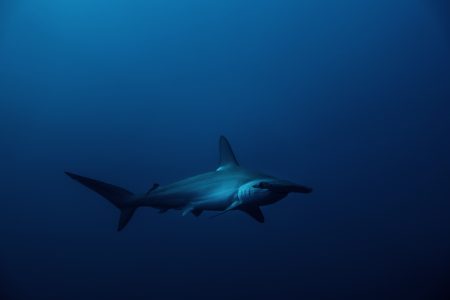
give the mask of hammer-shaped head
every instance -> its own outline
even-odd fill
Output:
[[[275,192],[280,193],[289,193],[293,192],[298,193],[310,193],[312,192],[312,188],[297,184],[288,181],[282,180],[271,180],[269,181],[261,181],[256,184],[253,186],[254,188],[265,189]]]

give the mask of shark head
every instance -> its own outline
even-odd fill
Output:
[[[271,178],[263,178],[261,179],[257,179],[244,184],[239,188],[237,193],[237,197],[240,203],[244,205],[266,205],[274,203],[282,199],[292,192],[299,193],[309,193],[313,190],[305,186],[299,185],[288,181]]]
[[[277,202],[283,198],[288,194],[281,191],[280,192],[271,190],[264,188],[259,187],[271,182],[270,180],[262,179],[257,179],[244,184],[240,186],[237,192],[237,197],[239,201],[242,205],[265,205]]]
[[[219,142],[220,155],[219,158],[219,166],[216,171],[219,172],[234,172],[235,175],[242,172],[247,175],[246,180],[239,186],[231,202],[227,207],[214,217],[221,215],[232,210],[240,210],[248,214],[260,223],[264,223],[264,216],[259,206],[271,204],[276,202],[284,198],[290,193],[308,193],[313,192],[311,188],[284,180],[282,180],[255,172],[249,172],[240,167],[228,141],[224,136],[221,136]]]
[[[312,189],[308,187],[299,184],[293,183],[289,181],[276,179],[271,179],[273,180],[262,180],[257,183],[254,187],[256,188],[273,191],[273,192],[284,193],[292,193],[290,192],[299,193],[311,193]]]
[[[244,206],[260,206],[274,203],[284,198],[290,193],[308,193],[313,192],[311,188],[284,180],[282,180],[269,176],[259,174],[251,180],[241,185],[238,189],[234,201],[225,211]],[[239,164],[227,139],[223,136],[221,136],[219,142],[220,158],[218,171],[231,170],[229,169],[239,170]]]

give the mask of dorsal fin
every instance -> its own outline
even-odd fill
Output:
[[[231,167],[238,166],[240,165],[236,159],[230,144],[226,138],[222,135],[220,138],[219,145],[220,159],[219,166],[217,170],[218,171]]]

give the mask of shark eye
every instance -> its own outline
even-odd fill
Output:
[[[260,182],[252,186],[255,188],[264,189],[268,189],[270,186],[268,182]]]

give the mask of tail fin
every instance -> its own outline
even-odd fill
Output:
[[[92,190],[99,194],[105,198],[109,201],[121,211],[120,219],[119,220],[118,231],[122,230],[128,223],[132,217],[137,207],[133,205],[133,194],[127,190],[120,187],[116,186],[100,181],[68,172],[65,172],[65,174]]]

